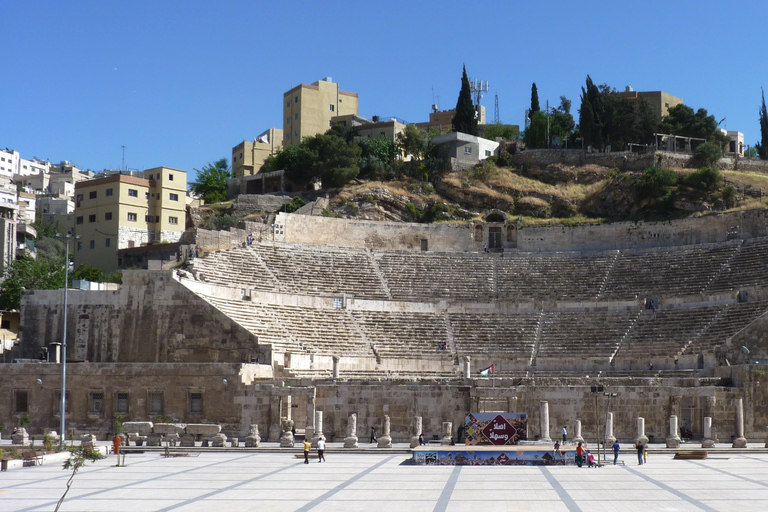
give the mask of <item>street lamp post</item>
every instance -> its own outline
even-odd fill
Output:
[[[62,353],[61,351],[62,377],[60,409],[60,426],[61,430],[60,437],[60,445],[63,449],[65,436],[66,394],[66,372],[67,350],[67,319],[68,297],[69,250],[69,246],[71,234],[66,234],[65,255],[65,272],[64,295],[63,320]],[[81,237],[77,236],[76,240]]]
[[[595,407],[594,411],[595,415],[596,435],[596,440],[597,462],[598,468],[601,465],[600,460],[600,428],[598,406],[598,397],[604,393],[604,386],[600,385],[592,385],[591,388],[591,392],[595,399]]]
[[[605,392],[602,394],[608,398],[606,410],[606,421],[607,423],[608,414],[610,411],[610,406],[611,398],[618,396],[618,393]],[[606,447],[607,441],[605,438],[607,437],[607,433],[608,432],[604,431],[603,446],[603,460],[607,461],[606,451]],[[612,435],[613,437],[613,432]]]

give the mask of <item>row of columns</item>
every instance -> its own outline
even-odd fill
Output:
[[[744,416],[743,399],[739,398],[735,400],[736,437],[733,442],[733,448],[746,448],[748,442],[744,436]],[[549,436],[550,428],[548,402],[543,400],[540,404],[540,441],[551,442],[552,440]],[[679,448],[681,441],[677,415],[670,415],[669,430],[669,435],[666,439],[666,448]],[[703,434],[702,448],[708,448],[714,447],[716,442],[713,432],[711,415],[703,419]],[[613,413],[609,411],[606,415],[605,432],[604,438],[606,445],[616,442],[613,431]],[[646,444],[650,441],[645,434],[645,419],[637,416],[637,434],[634,442]],[[581,421],[576,419],[574,442],[584,442],[581,433]],[[768,447],[768,439],[765,446]]]

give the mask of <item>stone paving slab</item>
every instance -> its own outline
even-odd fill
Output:
[[[621,454],[627,465],[580,469],[574,466],[410,466],[407,453],[327,453],[328,462],[304,464],[289,451],[281,453],[235,452],[203,452],[184,457],[167,458],[158,453],[128,454],[125,467],[115,467],[115,456],[85,466],[76,477],[62,509],[68,511],[253,511],[443,511],[447,512],[528,510],[561,511],[762,511],[768,508],[768,454],[733,450],[708,460],[673,460],[671,452],[649,456],[649,463],[639,467],[633,454]],[[0,473],[0,511],[51,511],[63,491],[69,473],[62,470],[58,463]]]

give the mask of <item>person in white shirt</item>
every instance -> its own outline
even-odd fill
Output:
[[[567,431],[566,426],[563,426],[562,431],[562,437],[563,443],[564,445],[567,441]]]
[[[320,438],[317,442],[318,462],[324,462],[325,460],[324,453],[326,444],[324,439]]]

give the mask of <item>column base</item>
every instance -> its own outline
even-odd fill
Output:
[[[392,441],[390,436],[388,435],[378,436],[377,447],[378,448],[391,448],[392,446]]]
[[[410,442],[410,447],[412,448],[416,447],[420,445],[418,436],[412,436]]]
[[[344,443],[344,448],[358,448],[358,437],[353,435],[345,438]]]
[[[640,443],[644,444],[642,445],[647,445],[649,442],[649,440],[647,436],[643,435],[642,436],[638,436],[635,440],[635,444]]]
[[[716,443],[715,444],[715,440],[711,439],[704,439],[702,443],[702,448],[714,448]]]
[[[747,442],[746,438],[742,437],[738,437],[734,439],[732,446],[734,448],[746,448],[747,446]]]
[[[681,440],[679,436],[671,436],[673,437],[668,437],[666,440],[666,447],[669,448],[679,448],[681,443]]]
[[[290,432],[285,432],[282,437],[281,435],[280,442],[280,447],[294,447],[294,439],[293,434],[289,431]]]

